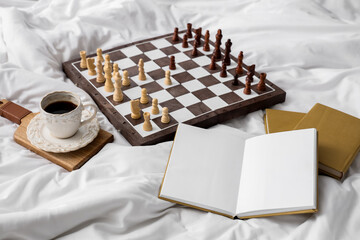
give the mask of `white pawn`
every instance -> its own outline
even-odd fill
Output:
[[[97,60],[102,61],[100,62],[104,62],[104,59],[102,55],[102,50],[103,49],[99,48],[97,50]]]
[[[119,102],[123,101],[123,94],[121,88],[121,81],[117,80],[116,82],[115,80],[115,91],[113,96],[113,100],[117,102]]]
[[[123,78],[122,85],[125,86],[129,86],[131,83],[128,75],[128,71],[126,70],[124,71],[123,72]]]
[[[102,62],[99,60],[97,60],[97,65],[96,63],[97,71],[97,76],[96,81],[100,83],[103,83],[105,80],[105,76],[104,78],[103,71]]]
[[[113,66],[113,77],[116,83],[116,81],[121,81],[121,76],[119,72],[119,68],[117,63],[114,63]]]
[[[170,76],[170,72],[168,69],[165,73],[165,82],[164,80],[165,85],[172,85],[172,82]]]
[[[146,88],[142,88],[141,90],[141,94],[140,103],[143,104],[147,104],[149,101],[147,94],[147,92]]]
[[[139,65],[138,71],[139,69],[139,74],[138,76],[139,80],[143,81],[146,80],[146,76],[144,70],[144,65],[143,60],[141,57],[139,60],[138,67]]]
[[[110,68],[110,72],[112,72],[112,69],[110,57],[107,53],[105,56],[105,58],[104,69],[109,68]]]
[[[168,109],[169,108],[165,107],[162,109],[162,113],[161,122],[166,124],[170,122],[170,118],[168,113]]]
[[[151,114],[155,115],[159,114],[158,101],[158,99],[157,98],[153,98],[152,103],[152,105]]]
[[[104,90],[107,92],[112,92],[114,91],[114,87],[111,77],[112,79],[111,70],[109,67],[105,67],[104,72],[105,70],[105,76],[106,82],[105,80]]]

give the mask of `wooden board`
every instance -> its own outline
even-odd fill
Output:
[[[198,47],[199,57],[191,57],[192,46],[194,38],[189,39],[189,48],[182,48],[182,39],[176,43],[172,43],[172,34],[165,35],[136,42],[103,51],[104,55],[109,53],[112,63],[118,63],[120,71],[127,70],[131,81],[131,86],[121,88],[125,97],[123,102],[113,102],[113,93],[104,91],[104,83],[96,83],[96,76],[89,76],[86,69],[80,68],[80,58],[63,63],[63,68],[68,77],[79,87],[88,92],[109,120],[132,145],[142,145],[155,144],[163,141],[172,140],[179,122],[202,127],[209,127],[218,123],[261,109],[267,108],[285,100],[286,93],[266,78],[266,89],[263,93],[255,89],[259,79],[259,73],[255,72],[251,95],[243,94],[248,65],[243,64],[244,74],[239,77],[240,85],[234,87],[231,83],[234,77],[237,64],[237,58],[231,55],[231,64],[227,68],[227,78],[220,78],[221,62],[217,62],[217,70],[208,70],[215,43],[210,41],[210,52],[203,51],[203,35],[202,44]],[[144,105],[140,104],[141,112],[150,112],[152,98],[158,98],[160,112],[162,107],[168,107],[171,120],[169,124],[161,124],[161,112],[157,115],[151,115],[152,131],[147,132],[142,129],[143,117],[137,121],[130,118],[130,100],[139,98],[141,94],[141,88],[147,88],[150,102]],[[173,86],[164,86],[164,72],[169,69],[170,56],[175,56],[176,70],[171,71]],[[141,57],[144,61],[144,67],[147,77],[145,81],[138,81],[138,68],[137,63]],[[87,57],[96,57],[96,54],[88,54]],[[179,31],[180,35],[186,31]],[[224,55],[224,49],[221,50]]]
[[[83,165],[93,156],[103,148],[105,144],[113,141],[113,135],[110,133],[101,129],[100,130],[98,136],[88,145],[78,150],[66,153],[56,153],[46,152],[32,145],[27,138],[26,130],[28,125],[33,117],[39,113],[31,113],[24,117],[21,121],[21,123],[17,129],[14,134],[14,140],[19,144],[41,156],[58,165],[69,171],[71,171],[79,168]],[[5,100],[1,100],[0,107],[8,101]]]

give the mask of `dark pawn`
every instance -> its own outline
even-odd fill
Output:
[[[195,39],[197,43],[198,46],[201,46],[201,40],[202,32],[202,28],[201,27],[196,30],[196,35]]]
[[[243,60],[243,53],[241,50],[238,56],[238,61],[236,70],[236,74],[240,74],[239,75],[243,74],[243,70],[242,66]]]
[[[191,23],[187,23],[187,29],[186,36],[187,34],[188,38],[192,38],[193,37],[192,34],[192,24]]]
[[[215,55],[212,55],[211,60],[211,64],[210,62],[209,69],[212,70],[216,70],[216,62]]]
[[[204,37],[204,43],[203,50],[206,51],[210,51],[209,42],[210,35],[209,30],[207,30]]]
[[[243,93],[247,95],[250,95],[251,93],[251,83],[248,79],[247,77],[246,81],[245,86]]]
[[[234,79],[232,83],[232,85],[237,86],[239,85],[239,80],[238,79],[239,75],[237,73],[234,77]]]
[[[257,86],[257,89],[260,91],[265,91],[266,89],[265,83],[266,75],[268,74],[264,73],[260,73],[260,80]]]
[[[176,69],[175,60],[175,56],[171,56],[170,59],[169,69],[171,70],[175,70]]]
[[[175,26],[174,33],[172,39],[173,42],[178,42],[179,40],[178,32],[178,28],[176,27]]]
[[[198,45],[196,41],[194,41],[193,49],[191,55],[194,57],[198,56],[198,50],[197,49]]]
[[[224,77],[222,78],[227,77],[227,74],[226,67],[227,69],[226,64],[223,60],[222,67],[220,74],[220,77]]]
[[[226,65],[230,65],[231,64],[230,55],[232,43],[230,39],[229,38],[225,44],[225,53],[224,60],[226,64]]]
[[[182,45],[183,48],[188,48],[188,36],[186,33],[183,38]]]

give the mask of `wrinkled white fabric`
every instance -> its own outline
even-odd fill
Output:
[[[243,49],[245,63],[256,64],[257,70],[268,73],[268,78],[287,92],[287,100],[273,108],[306,112],[318,101],[360,118],[360,1],[312,0],[204,1],[181,0],[168,1],[160,0],[118,1],[102,0],[12,1],[0,0],[0,98],[6,98],[34,111],[39,111],[38,104],[43,94],[55,90],[69,90],[78,93],[85,103],[93,102],[89,96],[70,81],[62,71],[61,63],[78,56],[80,50],[95,52],[98,47],[106,49],[130,42],[171,32],[176,25],[183,30],[189,21],[195,26],[210,30],[213,37],[218,27],[223,30],[224,39],[231,38],[233,45],[232,52],[235,56]],[[16,144],[12,137],[17,126],[4,118],[0,118],[0,239],[250,239],[357,239],[360,235],[360,156],[356,158],[343,182],[324,176],[319,176],[319,212],[314,214],[283,216],[245,220],[235,220],[162,201],[157,196],[171,146],[171,142],[145,147],[131,147],[100,111],[97,116],[103,129],[111,132],[115,137],[114,143],[109,144],[79,170],[69,172]],[[235,129],[256,135],[264,134],[262,111],[258,111],[213,127],[231,131]]]

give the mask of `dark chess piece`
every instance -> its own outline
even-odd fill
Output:
[[[255,73],[255,64],[252,64],[252,65],[248,67],[248,71],[251,75],[253,77]]]
[[[243,70],[242,66],[243,60],[243,51],[240,51],[239,55],[238,56],[238,61],[236,70],[236,74],[240,74],[239,75],[243,74]]]
[[[237,73],[234,77],[234,79],[232,83],[232,85],[237,86],[239,85],[239,80],[238,79],[239,75]]]
[[[191,55],[191,56],[195,57],[198,56],[198,50],[197,49],[198,45],[196,41],[194,41],[193,48]]]
[[[222,68],[220,73],[220,77],[224,77],[222,78],[227,77],[227,73],[226,69],[227,67],[225,66],[227,66],[225,62],[223,60],[222,64]]]
[[[230,39],[229,38],[225,44],[225,51],[224,60],[226,64],[226,65],[230,65],[231,64],[230,55],[232,43]]]
[[[186,34],[184,34],[182,43],[182,47],[184,48],[188,48],[188,35]]]
[[[222,30],[220,29],[218,29],[216,36],[216,40],[219,41],[219,45],[221,45],[221,40],[223,35],[222,34]]]
[[[198,46],[201,46],[201,40],[202,32],[202,28],[201,27],[197,29],[196,32],[195,41],[196,41]]]
[[[250,81],[250,83],[253,82],[253,74],[251,72],[247,72],[246,76],[247,74],[246,80]]]
[[[187,29],[186,36],[187,34],[188,38],[192,38],[193,37],[192,34],[192,24],[191,23],[187,23]]]
[[[260,91],[265,91],[266,89],[265,83],[266,75],[268,74],[264,73],[260,73],[260,80],[257,86],[257,89]]]
[[[212,55],[211,60],[211,64],[210,62],[209,69],[212,70],[216,70],[216,62],[215,55]]]
[[[251,93],[251,83],[248,79],[247,77],[246,81],[245,86],[243,93],[247,95],[250,95]]]
[[[178,28],[176,27],[175,26],[174,33],[172,39],[173,42],[178,42],[179,40],[178,32]]]
[[[215,43],[215,48],[213,54],[217,60],[220,59],[221,59],[221,54],[220,45],[217,43]]]
[[[176,69],[175,60],[175,56],[171,56],[170,59],[169,69],[171,70],[175,70]]]
[[[203,50],[206,51],[210,51],[209,42],[210,35],[209,30],[207,30],[204,37],[204,43]]]

